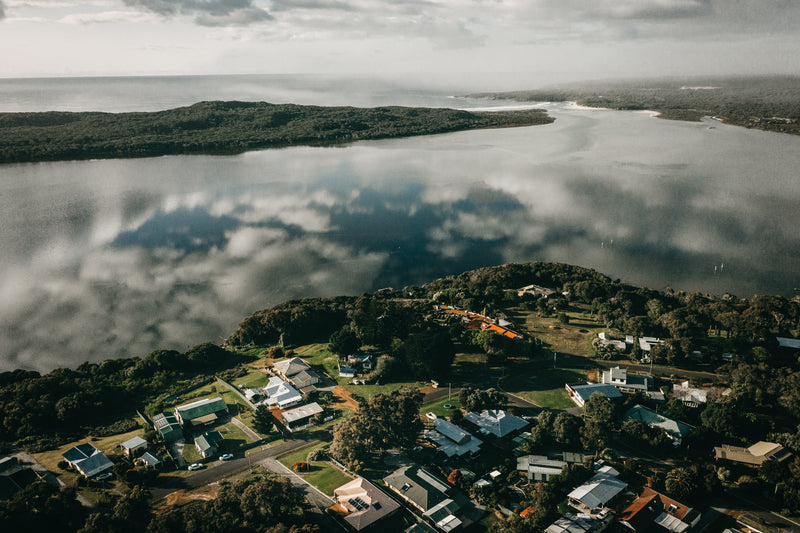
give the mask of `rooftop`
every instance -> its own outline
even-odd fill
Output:
[[[224,400],[220,397],[206,398],[177,407],[176,411],[184,422],[190,421],[196,419],[221,411],[227,410],[227,406]]]
[[[465,419],[481,428],[485,432],[491,433],[498,437],[503,437],[511,433],[528,425],[528,422],[518,417],[508,414],[502,410],[484,410],[479,414],[475,412],[471,412],[466,415]]]
[[[314,402],[284,412],[280,415],[286,423],[289,423],[308,418],[318,413],[323,413],[323,408],[318,403]]]
[[[400,505],[377,487],[363,478],[357,478],[334,490],[334,494],[338,503],[349,512],[343,517],[352,527],[358,531],[365,528],[398,509]]]

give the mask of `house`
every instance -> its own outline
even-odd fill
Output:
[[[104,453],[97,449],[91,444],[87,442],[73,447],[61,455],[73,469],[74,468],[81,474],[87,477],[93,477],[105,472],[113,467],[113,463],[106,457]]]
[[[628,346],[625,341],[620,340],[616,340],[612,338],[605,332],[600,332],[597,336],[597,344],[603,347],[609,347],[621,352],[625,352],[628,348]]]
[[[651,350],[654,345],[663,344],[664,341],[661,339],[653,337],[639,337],[639,346],[642,351],[645,355],[643,359],[646,358],[649,363],[649,354]]]
[[[31,468],[26,467],[21,464],[16,456],[11,456],[0,459],[0,501],[5,501],[13,498],[15,494],[37,481],[45,479],[44,473]]]
[[[636,375],[628,374],[627,369],[618,366],[602,372],[602,383],[612,385],[616,387],[621,391],[626,392],[640,392],[645,393],[654,388],[654,382],[652,376]]]
[[[354,531],[362,531],[395,513],[401,507],[398,503],[373,484],[363,478],[359,477],[334,490],[334,494],[337,504],[331,509],[338,513],[343,515],[343,519]]]
[[[701,404],[707,403],[708,393],[709,391],[700,388],[692,387],[689,381],[684,381],[679,384],[673,384],[673,395],[685,405],[691,407],[697,407]]]
[[[447,484],[440,480],[418,465],[409,465],[400,468],[383,479],[386,485],[404,500],[421,512],[442,531],[449,532],[461,525],[462,521],[456,516],[460,511],[460,507],[449,494],[450,488]]]
[[[651,427],[657,427],[663,430],[669,438],[678,444],[695,428],[688,424],[668,418],[646,407],[640,405],[636,405],[624,413],[622,421],[624,423],[630,420],[640,420]]]
[[[600,532],[606,529],[611,522],[610,516],[605,520],[598,520],[584,513],[579,515],[566,513],[545,529],[545,533],[593,533]]]
[[[245,388],[243,391],[245,398],[249,401],[253,403],[257,403],[261,401],[263,395],[262,391],[257,389],[251,388]]]
[[[217,431],[210,431],[194,438],[194,443],[198,451],[203,458],[212,457],[218,453],[220,445],[224,439],[222,435]]]
[[[695,510],[650,488],[645,488],[642,493],[629,507],[625,509],[619,517],[619,523],[627,529],[636,533],[647,532],[664,532],[683,533],[699,522],[702,514]]]
[[[589,400],[592,394],[601,394],[612,400],[622,398],[622,394],[615,386],[608,384],[597,384],[586,382],[585,383],[565,384],[565,387],[570,397],[579,407],[583,407],[585,403]]]
[[[281,413],[281,419],[289,431],[293,431],[304,428],[311,425],[311,418],[320,413],[324,412],[323,408],[318,403],[314,402]]]
[[[569,452],[556,453],[548,456],[540,455],[526,455],[517,458],[517,470],[527,473],[528,481],[547,481],[554,475],[560,474],[564,466],[576,463],[585,463],[585,457],[583,453]]]
[[[283,409],[299,404],[302,400],[303,396],[300,392],[277,376],[271,376],[266,386],[262,389],[265,397],[264,402],[270,407],[276,407]]]
[[[355,366],[360,366],[363,371],[371,371],[373,368],[373,359],[371,354],[352,354],[347,356],[347,364]]]
[[[146,440],[138,436],[136,436],[126,441],[121,443],[120,445],[124,453],[127,457],[132,458],[136,457],[142,453],[147,449],[148,444]]]
[[[311,368],[311,366],[302,359],[298,357],[288,359],[277,362],[273,366],[273,371],[285,381],[289,382],[296,388],[302,392],[306,393],[315,390],[313,386],[320,382],[321,376]]]
[[[480,432],[486,434],[492,434],[500,438],[504,437],[514,432],[527,426],[528,422],[521,418],[508,414],[502,410],[496,410],[484,410],[479,414],[475,412],[471,412],[465,415],[465,419],[479,427]]]
[[[564,467],[568,465],[566,461],[550,459],[546,456],[538,455],[526,455],[517,458],[517,470],[527,473],[527,479],[530,481],[549,481],[552,476],[560,475]]]
[[[593,477],[569,493],[568,495],[569,503],[580,510],[587,511],[600,507],[604,507],[623,491],[627,488],[627,484],[616,478],[620,474],[615,470],[608,467],[603,467]]]
[[[154,426],[165,442],[171,442],[183,438],[183,434],[182,427],[175,415],[171,413],[162,413],[154,416],[153,419]]]
[[[153,453],[148,451],[143,454],[139,459],[142,463],[149,467],[154,468],[160,468],[163,463],[162,459],[157,455]]]
[[[748,448],[726,445],[715,447],[715,458],[728,460],[734,462],[755,466],[760,466],[764,461],[771,460],[782,462],[786,460],[792,456],[792,452],[785,448],[780,444],[763,441],[760,441]]]
[[[338,362],[338,369],[340,377],[350,378],[355,377],[356,372],[356,368],[352,366],[346,365]]]
[[[547,288],[532,284],[523,287],[517,290],[518,297],[522,297],[523,295],[528,294],[544,298],[547,298],[557,292],[553,289]]]
[[[214,398],[206,398],[180,406],[175,409],[175,414],[178,422],[185,426],[189,426],[194,427],[204,425],[211,424],[228,415],[228,408],[224,400],[220,397]]]
[[[800,339],[787,338],[781,337],[776,337],[776,339],[780,348],[786,348],[794,350],[800,350]]]
[[[482,441],[476,438],[466,431],[442,418],[436,418],[433,422],[435,430],[425,430],[423,436],[437,444],[437,449],[449,457],[456,456],[461,456],[468,453],[475,453],[479,451]]]

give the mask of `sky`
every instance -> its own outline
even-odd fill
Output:
[[[800,3],[796,0],[239,0],[0,0],[0,77],[97,76],[185,74],[261,74],[324,73],[453,78],[507,73],[529,80],[567,81],[585,79],[666,75],[800,73]]]

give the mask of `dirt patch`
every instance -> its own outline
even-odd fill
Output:
[[[220,484],[209,485],[192,491],[179,490],[168,495],[162,504],[158,506],[158,510],[165,510],[166,507],[175,506],[181,506],[192,501],[209,501],[214,499],[218,496],[220,489]]]
[[[355,410],[358,408],[358,404],[353,398],[348,390],[338,384],[333,390],[334,402],[330,406],[331,408],[338,409],[346,409]]]

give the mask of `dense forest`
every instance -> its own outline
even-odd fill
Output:
[[[261,102],[213,101],[165,111],[120,113],[76,112],[0,113],[0,163],[112,158],[127,158],[182,154],[234,154],[257,149],[295,145],[313,145],[343,143],[359,140],[424,135],[474,129],[525,126],[549,123],[554,120],[541,110],[481,113],[439,108],[382,107],[372,108],[300,106],[289,104],[272,104]]]
[[[662,118],[680,120],[697,121],[706,116],[712,116],[727,123],[747,127],[800,135],[800,79],[796,77],[727,78],[637,80],[598,82],[557,86],[548,89],[472,95],[477,97],[523,101],[573,101],[585,106],[623,110],[656,110]]]

